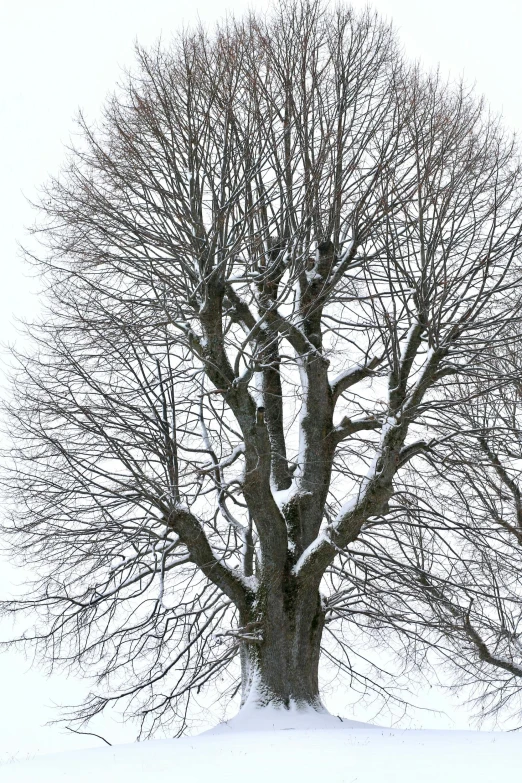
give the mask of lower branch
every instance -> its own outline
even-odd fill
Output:
[[[168,517],[168,525],[180,538],[187,548],[192,562],[197,565],[207,578],[228,596],[240,610],[245,608],[247,600],[247,588],[236,573],[216,557],[210,545],[200,522],[188,509],[178,503]]]

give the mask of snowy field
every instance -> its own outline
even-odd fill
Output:
[[[311,717],[292,713],[265,712],[262,716],[242,716],[198,736],[173,740],[160,740],[38,757],[25,762],[9,763],[0,766],[0,782],[5,783],[57,783],[64,780],[79,783],[144,783],[157,780],[169,780],[181,783],[220,783],[244,780],[250,783],[275,783],[291,781],[299,783],[411,783],[496,783],[500,780],[515,780],[522,772],[522,736],[518,733],[417,730],[393,730],[336,718],[328,715]]]

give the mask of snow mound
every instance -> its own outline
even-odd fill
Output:
[[[218,736],[228,734],[232,732],[281,731],[310,731],[323,730],[334,731],[346,729],[375,729],[379,727],[370,724],[347,719],[332,715],[325,710],[321,711],[310,709],[265,707],[261,709],[248,704],[234,717],[199,736]]]
[[[29,761],[0,765],[0,780],[4,783],[110,783],[145,783],[151,781],[170,780],[182,783],[221,783],[244,780],[253,783],[282,783],[289,780],[305,783],[421,783],[496,783],[503,780],[516,780],[522,768],[522,742],[518,733],[501,733],[384,729],[348,722],[344,732],[321,725],[322,730],[297,728],[289,725],[285,731],[280,720],[276,730],[261,727],[259,721],[255,728],[245,728],[249,722],[243,715],[237,723],[230,722],[196,737],[154,741],[38,757]],[[290,723],[296,724],[295,714],[288,719]]]

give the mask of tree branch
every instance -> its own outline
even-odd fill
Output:
[[[168,527],[175,532],[188,549],[192,562],[197,565],[209,580],[223,591],[234,603],[240,610],[244,610],[247,600],[247,594],[251,589],[241,579],[239,573],[233,571],[215,556],[210,545],[200,522],[189,510],[178,504],[172,509],[167,518]]]

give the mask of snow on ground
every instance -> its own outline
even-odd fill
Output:
[[[522,737],[517,733],[421,730],[395,730],[338,718],[330,715],[312,715],[268,710],[256,715],[251,711],[198,736],[171,740],[160,740],[37,757],[29,761],[0,765],[0,782],[5,783],[110,783],[140,783],[157,780],[170,780],[182,783],[221,783],[244,780],[248,783],[286,783],[292,781],[303,783],[438,783],[496,783],[500,780],[517,779],[522,769]]]
[[[368,729],[372,730],[380,727],[332,715],[325,711],[321,713],[316,711],[304,711],[296,709],[286,710],[268,707],[260,709],[248,702],[237,716],[199,735],[199,737],[220,736],[228,736],[232,734],[248,732],[309,731],[325,730],[330,731],[344,730],[349,728]]]

